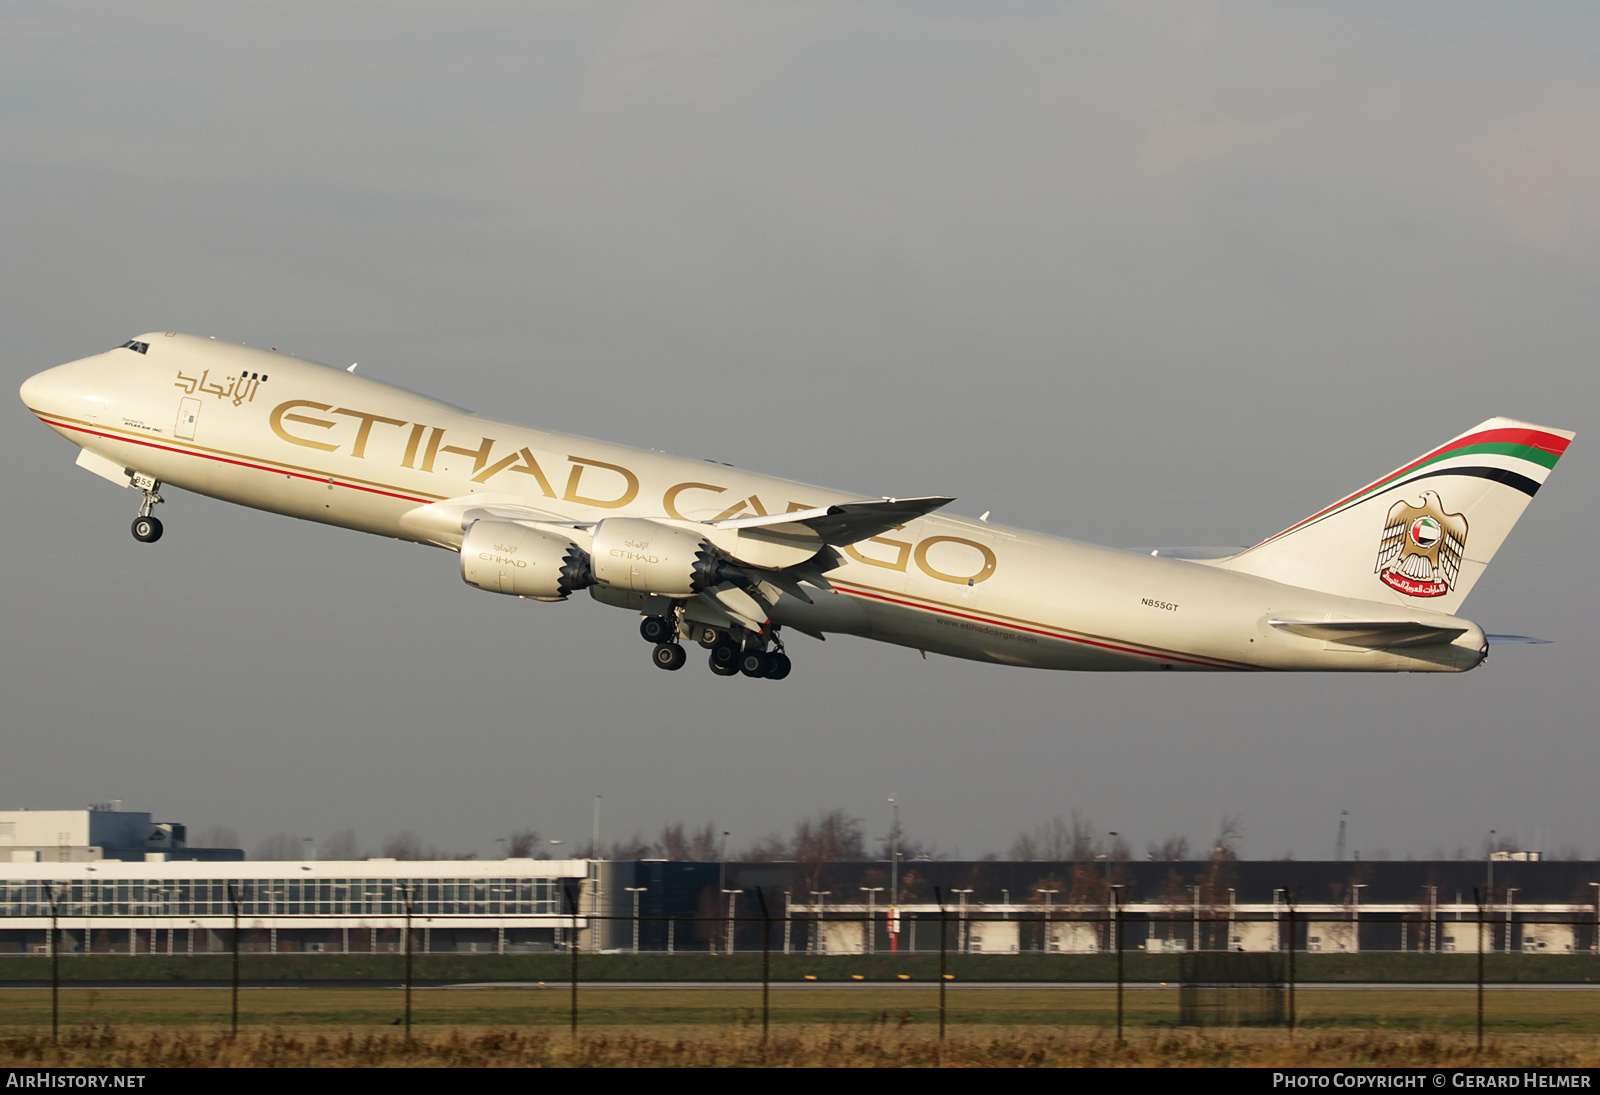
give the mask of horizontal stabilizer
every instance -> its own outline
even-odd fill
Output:
[[[1485,636],[1489,645],[1526,644],[1548,644],[1553,641],[1534,637],[1502,634],[1489,634]]]
[[[1268,620],[1271,627],[1305,637],[1365,648],[1403,648],[1449,644],[1466,632],[1466,627],[1446,627],[1414,621],[1354,621],[1350,620],[1328,621],[1306,621],[1283,619]]]
[[[1211,560],[1229,558],[1245,550],[1243,545],[1236,546],[1143,546],[1125,549],[1134,553],[1156,557],[1195,560]]]
[[[843,546],[873,537],[917,519],[954,501],[951,497],[926,497],[921,498],[850,502],[789,513],[728,519],[713,523],[719,528],[736,530],[743,534],[751,534],[831,546]]]

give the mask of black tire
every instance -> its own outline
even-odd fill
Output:
[[[675,643],[661,643],[654,648],[653,655],[653,662],[659,668],[670,671],[681,669],[686,662],[687,656],[682,647]]]
[[[781,652],[776,652],[770,655],[770,667],[766,675],[768,679],[781,680],[788,676],[792,667],[791,662],[787,655]]]
[[[640,626],[640,634],[648,642],[655,644],[668,643],[675,629],[671,622],[664,617],[658,616],[649,616],[642,620]]]
[[[709,650],[716,646],[723,638],[723,634],[715,628],[709,627],[697,627],[695,631],[696,641],[704,648]]]
[[[158,541],[163,533],[163,526],[160,520],[152,516],[143,516],[135,519],[132,525],[132,533],[135,539],[144,543],[152,543]]]
[[[710,663],[714,666],[720,666],[731,671],[737,671],[740,653],[739,647],[729,642],[719,642],[710,649]]]
[[[713,651],[713,655],[708,659],[708,663],[711,670],[715,675],[726,677],[737,675],[739,671],[736,666],[728,665],[719,665],[715,659],[715,655]]]
[[[767,676],[772,664],[771,657],[764,652],[752,650],[744,653],[740,658],[738,665],[740,670],[746,677],[759,678]]]

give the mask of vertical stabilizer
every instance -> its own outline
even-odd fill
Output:
[[[1213,565],[1341,596],[1406,605],[1454,614],[1575,435],[1571,432],[1495,417],[1248,550]]]

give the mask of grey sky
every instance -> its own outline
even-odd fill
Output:
[[[739,843],[834,805],[887,826],[886,796],[898,793],[908,828],[950,850],[1002,850],[1015,831],[1074,808],[1142,846],[1175,831],[1205,840],[1223,814],[1242,814],[1246,855],[1330,855],[1340,808],[1352,811],[1352,847],[1420,855],[1479,844],[1490,827],[1597,855],[1595,402],[1600,245],[1600,12],[1590,4],[586,4],[0,4],[0,269],[10,382],[152,329],[181,330],[300,352],[505,417],[877,494],[954,493],[956,511],[1105,544],[1251,543],[1494,413],[1577,430],[1581,435],[1464,609],[1489,630],[1544,634],[1558,645],[1497,650],[1487,666],[1459,678],[1089,676],[1002,670],[849,639],[793,642],[796,672],[782,684],[653,671],[629,616],[585,602],[542,606],[489,597],[460,583],[453,556],[172,494],[156,548],[127,536],[136,499],[72,467],[72,450],[10,401],[0,442],[10,520],[0,530],[0,806],[64,807],[112,797],[176,820],[318,836],[352,826],[369,842],[407,826],[439,845],[492,854],[494,837],[522,824],[581,840],[599,792],[607,837],[713,817]]]

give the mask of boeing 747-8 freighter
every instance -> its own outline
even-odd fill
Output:
[[[21,398],[39,420],[78,446],[81,467],[143,495],[132,535],[147,543],[162,537],[154,511],[164,485],[299,518],[457,551],[461,577],[476,589],[538,601],[565,601],[575,593],[642,615],[640,630],[662,669],[681,669],[687,641],[704,646],[715,674],[781,679],[791,671],[783,633],[846,633],[951,656],[1015,666],[1080,670],[1464,671],[1479,665],[1496,639],[1456,612],[1574,435],[1502,417],[1488,420],[1245,551],[1202,559],[1100,547],[941,513],[951,498],[872,498],[492,419],[346,370],[207,338],[157,332],[31,377]]]

